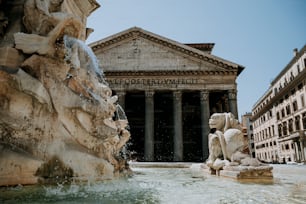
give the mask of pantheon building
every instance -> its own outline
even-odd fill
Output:
[[[209,116],[216,112],[232,112],[238,119],[237,102],[237,88],[236,79],[245,67],[211,54],[214,44],[210,43],[183,44],[150,32],[137,27],[134,27],[95,42],[89,45],[97,56],[100,66],[103,70],[106,80],[113,91],[119,98],[118,102],[124,109],[128,119],[132,138],[129,150],[133,152],[134,157],[139,161],[205,161],[208,156],[208,135],[210,130],[208,124]]]

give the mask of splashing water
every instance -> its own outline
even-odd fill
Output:
[[[119,119],[123,120],[127,120],[127,118],[125,112],[122,107],[118,104],[116,106],[116,114],[118,118]]]
[[[124,110],[123,109],[121,105],[117,104],[116,103],[116,108],[114,118],[114,120],[127,120],[127,117]],[[131,144],[130,142],[129,142],[125,144],[120,152],[121,156],[126,160],[131,157],[131,151],[129,150],[128,149]],[[124,127],[128,130],[130,129],[129,125],[126,126],[128,127]]]
[[[110,203],[114,204],[157,203],[166,204],[179,203],[183,204],[198,203],[210,203],[214,204],[227,203],[243,204],[266,203],[276,204],[297,203],[306,203],[306,176],[305,174],[306,166],[273,165],[274,176],[275,176],[273,183],[245,183],[229,179],[208,175],[195,178],[189,168],[141,168],[133,167],[134,174],[132,177],[128,177],[112,181],[97,182],[89,184],[85,183],[81,184],[73,183],[70,185],[44,186],[19,186],[12,188],[4,188],[0,189],[0,203],[60,203],[64,204],[79,203]]]
[[[100,68],[98,60],[91,48],[88,46],[82,41],[78,39],[65,35],[64,34],[63,41],[64,39],[64,44],[67,51],[65,59],[67,61],[69,61],[76,66],[81,66],[79,60],[76,58],[79,58],[79,49],[83,51],[88,58],[90,62],[86,64],[86,68],[90,71],[93,71],[97,76],[99,78],[100,82],[106,83],[104,79],[104,74],[101,68]]]

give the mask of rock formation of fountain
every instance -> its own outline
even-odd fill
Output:
[[[85,27],[87,18],[99,5],[93,0],[0,0],[0,162],[0,185],[34,184],[40,182],[65,181],[73,177],[82,180],[110,179],[129,169],[120,153],[130,136],[127,126],[127,119],[113,118],[118,106],[116,103],[118,96],[112,96],[112,92],[103,78],[103,74],[93,53],[83,42],[87,37],[91,30]]]

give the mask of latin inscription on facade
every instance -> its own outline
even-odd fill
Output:
[[[186,78],[188,79],[169,79],[165,78],[157,79],[127,79],[114,78],[110,79],[107,79],[107,80],[110,84],[117,85],[150,85],[148,86],[157,85],[169,85],[186,84],[184,85],[193,84],[198,84],[198,79]]]

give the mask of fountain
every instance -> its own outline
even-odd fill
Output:
[[[229,113],[212,115],[210,126],[213,130],[210,135],[210,156],[206,164],[165,164],[149,168],[138,165],[130,167],[126,164],[125,146],[130,136],[127,118],[121,106],[116,103],[118,96],[113,96],[93,53],[83,42],[92,30],[85,28],[87,16],[99,6],[95,0],[0,0],[0,187],[0,203],[158,203],[305,203],[306,182],[305,165],[297,166],[275,165],[271,166],[263,165],[258,161],[251,158],[244,152],[244,143],[239,129]],[[254,180],[250,183],[241,180],[240,178],[269,178],[270,182],[264,183]],[[129,172],[129,167],[133,170],[133,177],[120,177]],[[230,179],[221,178],[212,174],[234,178]]]
[[[126,118],[115,118],[114,116],[118,111],[117,98],[112,92],[103,76],[103,72],[99,66],[98,62],[90,48],[83,42],[92,30],[85,27],[87,16],[99,6],[95,0],[16,0],[12,1],[1,0],[0,21],[0,126],[0,186],[46,183],[70,182],[77,179],[83,181],[112,179],[130,171],[126,162],[121,153],[131,134],[127,129],[128,123]]]

